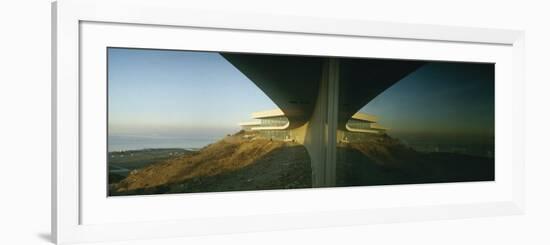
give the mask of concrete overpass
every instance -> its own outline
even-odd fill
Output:
[[[336,166],[336,154],[337,130],[344,130],[349,119],[360,109],[379,94],[424,64],[424,62],[416,61],[374,59],[342,58],[305,56],[269,55],[222,53],[222,56],[232,64],[253,82],[283,111],[289,122],[287,126],[298,142],[304,144],[310,156],[312,168],[313,187],[335,186]]]

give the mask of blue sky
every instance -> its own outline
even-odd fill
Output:
[[[457,138],[471,138],[478,137],[480,141],[492,140],[494,133],[494,66],[490,64],[434,62],[427,64],[383,92],[360,110],[380,116],[380,124],[391,129],[389,133],[397,136],[416,135],[463,140]]]
[[[253,83],[221,56],[217,53],[204,52],[108,48],[109,136],[121,135],[147,137],[218,137],[239,130],[238,123],[249,120],[252,112],[276,108],[275,104]],[[390,128],[389,134],[400,135],[420,134],[453,137],[461,136],[492,137],[494,129],[494,83],[493,64],[474,64],[435,62],[426,65],[385,91],[365,106],[361,111],[374,114],[380,117],[380,124]]]
[[[109,106],[109,135],[167,136],[165,135],[188,136],[207,134],[220,135],[234,132],[239,129],[238,122],[249,120],[251,112],[276,108],[275,104],[253,83],[217,53],[129,49],[109,48],[108,94]]]

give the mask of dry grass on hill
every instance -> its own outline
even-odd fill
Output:
[[[226,172],[243,168],[255,162],[259,159],[279,148],[292,143],[288,143],[280,141],[273,141],[266,139],[257,138],[245,139],[242,132],[234,135],[228,136],[221,140],[206,147],[195,153],[188,154],[151,165],[142,169],[132,171],[127,177],[116,185],[114,189],[118,192],[125,192],[134,190],[151,188],[174,183],[179,183],[193,178],[200,177],[211,176]]]
[[[401,167],[412,159],[418,159],[420,154],[416,151],[404,145],[398,140],[385,135],[380,136],[376,136],[365,138],[364,141],[345,144],[340,144],[339,147],[352,149],[358,151],[371,160],[375,164],[387,167]]]

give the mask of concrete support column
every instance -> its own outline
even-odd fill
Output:
[[[326,145],[325,180],[325,186],[335,186],[336,182],[336,170],[337,154],[336,150],[337,144],[338,111],[340,67],[340,60],[337,58],[328,58],[328,85],[327,115],[326,124],[327,129],[326,140]]]
[[[312,187],[329,187],[335,185],[336,177],[336,137],[338,114],[338,91],[339,69],[339,58],[328,58],[324,61],[318,95],[313,113],[309,121],[305,127],[307,127],[304,144],[309,153],[311,162],[312,172]]]

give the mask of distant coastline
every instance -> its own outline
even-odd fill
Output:
[[[220,137],[201,138],[185,137],[159,137],[137,136],[126,136],[120,135],[112,136],[112,135],[108,137],[108,152],[130,151],[152,149],[168,149],[172,148],[179,149],[199,149],[209,144],[216,142]]]

